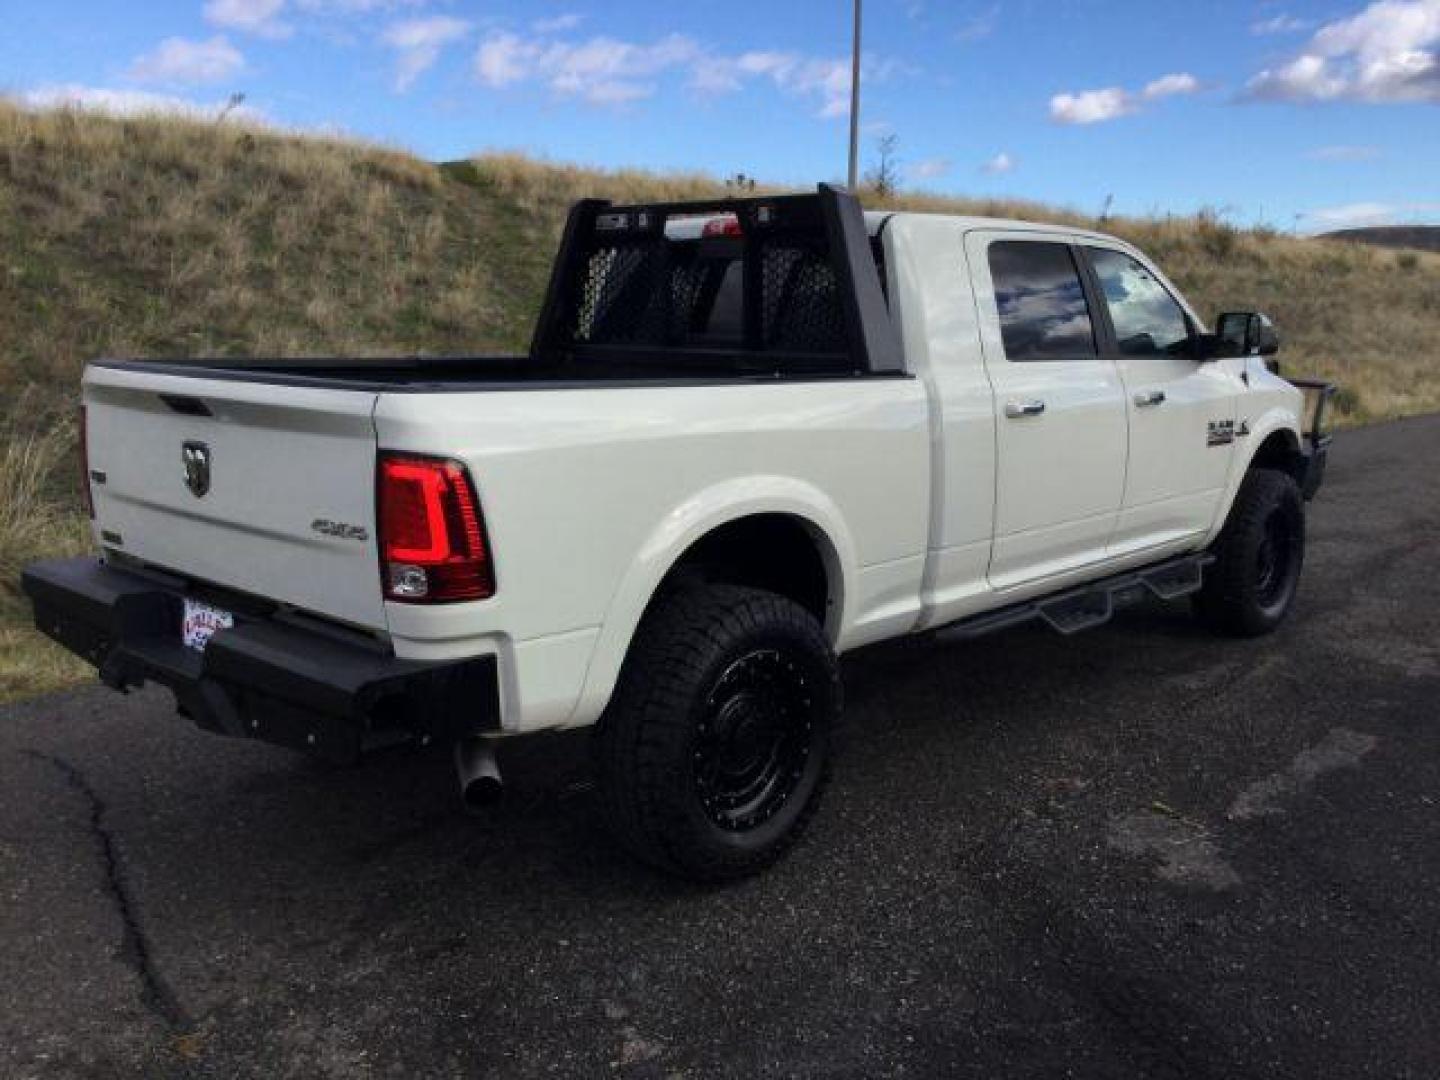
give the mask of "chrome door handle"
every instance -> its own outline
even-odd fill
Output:
[[[1041,415],[1045,410],[1046,406],[1044,400],[1031,400],[1024,402],[1007,402],[1005,406],[1005,416],[1012,419]]]
[[[1134,404],[1139,408],[1153,407],[1164,403],[1166,399],[1165,391],[1157,390],[1134,394]]]

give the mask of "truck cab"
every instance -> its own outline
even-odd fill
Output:
[[[1254,452],[1274,438],[1266,452],[1298,472],[1305,468],[1301,436],[1304,395],[1270,371],[1260,356],[1213,356],[1203,321],[1153,262],[1132,246],[1103,234],[1027,223],[903,214],[870,216],[882,240],[907,361],[929,388],[943,418],[934,455],[937,513],[929,550],[937,563],[922,623],[939,626],[1003,600],[1038,595],[1103,570],[1114,572],[1208,544],[1216,535]]]

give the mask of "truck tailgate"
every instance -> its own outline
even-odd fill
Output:
[[[385,625],[374,524],[375,480],[374,393],[162,374],[94,364],[84,377],[88,450],[97,527],[103,544],[149,564],[196,579],[237,589],[362,627],[381,630]]]

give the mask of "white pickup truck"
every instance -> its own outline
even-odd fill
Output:
[[[630,207],[586,200],[572,210],[529,356],[371,361],[92,362],[84,377],[86,480],[101,557],[35,563],[23,575],[39,629],[90,661],[117,690],[152,680],[173,689],[180,711],[210,731],[271,741],[343,760],[398,741],[454,743],[466,792],[478,799],[499,789],[493,745],[521,733],[594,724],[600,800],[621,843],[659,868],[705,880],[748,874],[776,859],[802,831],[824,789],[841,693],[837,655],[879,640],[951,626],[961,638],[1036,617],[1067,633],[1104,621],[1119,601],[1187,596],[1216,630],[1249,636],[1272,630],[1290,610],[1303,557],[1304,501],[1320,483],[1325,387],[1304,394],[1266,363],[1279,342],[1263,315],[1228,314],[1212,335],[1156,266],[1127,243],[1096,233],[1022,222],[863,211],[850,194],[824,186],[811,195]]]

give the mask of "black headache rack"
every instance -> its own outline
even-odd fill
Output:
[[[859,201],[845,190],[823,184],[812,194],[623,206],[600,200],[582,200],[571,209],[532,344],[531,360],[545,367],[582,369],[588,365],[682,368],[700,373],[870,375],[903,375],[901,344],[889,314]]]

